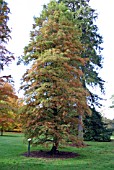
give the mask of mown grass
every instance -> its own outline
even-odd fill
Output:
[[[67,147],[63,149],[63,150],[75,152],[79,154],[80,154],[80,156],[75,158],[65,159],[55,159],[50,159],[34,158],[26,157],[22,156],[23,153],[27,151],[27,144],[24,143],[23,138],[24,140],[23,134],[9,133],[5,133],[5,135],[4,136],[0,136],[0,170],[114,170],[114,142],[88,142],[89,146],[83,148]],[[40,147],[31,147],[31,150],[36,150],[41,149]]]

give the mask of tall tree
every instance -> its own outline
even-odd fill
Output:
[[[78,22],[79,27],[82,31],[81,42],[85,47],[85,49],[86,50],[82,51],[81,56],[83,58],[90,58],[84,67],[82,67],[83,73],[84,71],[83,85],[90,93],[91,94],[89,100],[89,105],[92,107],[97,106],[95,105],[100,106],[99,97],[98,95],[93,93],[89,88],[89,86],[99,86],[102,92],[104,91],[104,82],[99,76],[99,69],[103,68],[102,67],[103,57],[102,59],[101,53],[102,49],[101,45],[103,41],[102,42],[102,38],[99,34],[97,25],[95,25],[95,21],[98,16],[94,9],[92,9],[89,5],[89,1],[91,0],[60,0],[57,2],[64,2],[69,9],[74,13],[74,19],[77,23]]]
[[[9,10],[8,5],[6,1],[2,0],[0,0],[0,71],[4,69],[4,66],[9,64],[14,58],[12,55],[12,53],[7,50],[6,45],[11,37],[10,35],[11,31],[8,26],[8,24],[9,16],[8,16],[10,13],[10,8]],[[3,88],[5,81],[6,83],[9,79],[10,82],[11,75],[3,75],[5,76],[0,76],[0,91],[2,91],[4,87]]]
[[[83,84],[83,87],[89,91],[90,95],[88,99],[88,103],[91,109],[96,107],[96,106],[100,107],[101,106],[100,102],[101,98],[94,92],[90,90],[90,86],[94,87],[95,86],[99,87],[102,93],[103,91],[104,93],[104,81],[99,76],[99,71],[102,67],[102,63],[103,59],[101,55],[102,48],[101,47],[102,41],[103,43],[102,38],[99,34],[97,25],[95,25],[95,21],[97,17],[97,14],[94,9],[92,9],[89,5],[89,0],[58,0],[59,4],[61,1],[65,3],[65,4],[69,9],[69,10],[73,12],[74,20],[77,24],[78,21],[78,26],[81,30],[82,31],[81,42],[84,45],[85,49],[86,50],[82,51],[81,56],[83,58],[89,58],[89,59],[85,66],[82,66],[81,68],[84,74],[83,78],[81,79]],[[82,117],[80,114],[79,119],[82,123],[81,125],[80,123],[78,127],[79,137],[83,138],[83,125]],[[86,117],[84,122],[86,121],[87,117]],[[94,114],[94,112],[91,113]]]
[[[73,14],[65,7],[63,3],[59,4],[52,0],[48,5],[48,6],[44,8],[40,17],[35,18],[35,23],[33,26],[33,30],[31,33],[31,41],[28,46],[25,47],[25,55],[23,59],[27,63],[33,60],[33,64],[29,70],[24,74],[23,79],[23,84],[21,88],[25,91],[25,104],[23,111],[24,112],[23,119],[25,133],[26,137],[30,137],[34,140],[31,141],[36,144],[48,142],[54,143],[51,152],[55,153],[58,147],[59,143],[67,142],[69,140],[76,143],[77,137],[71,130],[77,131],[77,126],[78,122],[76,117],[79,113],[83,114],[90,111],[87,105],[87,98],[89,94],[87,92],[83,87],[82,83],[79,78],[84,74],[80,68],[83,64],[83,67],[88,60],[85,58],[81,58],[80,54],[83,49],[83,47],[80,41],[80,32],[76,25],[73,21]],[[72,112],[69,111],[72,110]]]

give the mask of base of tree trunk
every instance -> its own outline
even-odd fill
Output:
[[[1,128],[1,136],[3,136],[3,128]]]
[[[51,150],[49,152],[50,155],[55,155],[59,153],[59,151],[58,151],[56,146],[53,146]]]

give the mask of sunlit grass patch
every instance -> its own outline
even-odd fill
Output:
[[[21,154],[27,152],[27,141],[25,144],[24,139],[24,135],[19,133],[5,133],[4,136],[0,136],[0,170],[106,170],[113,170],[114,168],[114,142],[86,142],[89,146],[82,148],[71,147],[71,146],[59,149],[65,151],[78,153],[80,156],[75,158],[65,159],[49,159],[37,158],[25,157]],[[45,149],[40,146],[38,147],[31,147],[31,151],[36,150]]]

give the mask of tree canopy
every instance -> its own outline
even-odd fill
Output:
[[[5,66],[9,66],[7,65],[15,58],[11,55],[13,54],[9,51],[8,50],[6,46],[8,42],[11,37],[10,35],[11,31],[9,27],[8,26],[8,22],[9,18],[10,10],[6,1],[2,0],[0,0],[0,71],[3,70]],[[9,100],[11,98],[15,98],[16,96],[13,87],[8,81],[10,81],[11,75],[7,75],[1,76],[0,74],[0,127],[3,132],[3,128],[4,124],[8,124],[8,121],[11,122],[11,106]]]
[[[108,129],[107,127],[107,123],[105,122],[104,124],[102,117],[100,113],[95,110],[95,108],[93,108],[92,111],[93,112],[91,117],[87,116],[86,115],[86,119],[84,121],[85,128],[84,129],[84,139],[90,141],[101,141],[106,142],[111,140],[112,130],[113,129]]]
[[[89,59],[85,66],[82,66],[82,69],[84,73],[84,77],[82,81],[83,81],[83,86],[89,91],[90,95],[89,99],[88,100],[91,107],[99,106],[101,105],[100,102],[101,99],[98,94],[90,90],[89,86],[93,87],[96,86],[100,88],[101,92],[104,92],[104,79],[103,81],[101,77],[99,77],[99,70],[102,68],[103,58],[101,54],[102,49],[101,45],[103,41],[102,36],[99,34],[97,25],[95,24],[95,20],[96,20],[98,16],[95,10],[90,7],[89,4],[89,0],[58,0],[59,4],[61,1],[65,3],[65,4],[69,9],[69,10],[73,12],[74,16],[74,22],[78,22],[78,26],[81,30],[82,32],[81,39],[81,43],[84,45],[85,49],[86,50],[82,51],[81,56],[83,58],[89,58]]]
[[[55,145],[57,149],[59,143],[68,142],[66,141],[70,140],[75,143],[77,139],[77,135],[72,133],[72,129],[77,131],[78,119],[75,118],[79,113],[83,115],[85,112],[88,113],[90,112],[89,108],[87,104],[87,99],[89,94],[84,88],[80,79],[84,75],[80,68],[85,65],[88,60],[87,58],[82,58],[80,55],[84,48],[80,41],[80,37],[81,33],[77,26],[73,21],[73,15],[63,3],[58,4],[57,2],[51,1],[48,6],[44,8],[40,17],[36,17],[33,26],[33,31],[31,31],[31,40],[29,44],[25,48],[25,55],[23,58],[23,62],[28,62],[32,61],[33,63],[30,69],[29,68],[23,77],[23,84],[21,87],[25,92],[25,104],[23,112],[25,113],[23,121],[25,133],[27,137],[31,137],[33,140],[32,142],[37,144],[39,143],[52,142],[54,147]]]
[[[6,1],[2,0],[0,0],[0,70],[4,68],[5,65],[9,65],[7,64],[13,60],[11,59],[15,59],[14,58],[11,52],[7,50],[9,49],[6,48],[7,41],[8,42],[11,37],[10,35],[11,31],[11,30],[8,26],[8,22],[9,18],[10,10]]]
[[[0,123],[1,135],[3,135],[3,131],[5,128],[11,126],[14,121],[14,116],[15,118],[14,114],[16,111],[15,112],[16,107],[14,105],[15,102],[12,103],[12,101],[18,100],[17,99],[17,95],[16,97],[15,91],[13,87],[10,83],[6,82],[2,82],[2,84],[0,84]]]

